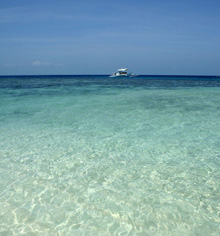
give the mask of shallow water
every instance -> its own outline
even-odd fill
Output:
[[[220,225],[219,211],[220,181],[220,80],[212,78],[177,78],[139,77],[131,79],[113,79],[103,76],[58,76],[54,77],[0,77],[0,235],[60,235],[64,236],[75,235],[192,235],[200,236],[219,235]]]

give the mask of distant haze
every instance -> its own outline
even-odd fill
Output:
[[[26,0],[0,1],[0,75],[75,74],[109,74],[121,67],[127,67],[132,72],[139,74],[195,75],[220,75],[220,0],[180,1],[169,0],[165,1],[138,0],[134,1],[128,0],[114,0],[108,1],[90,0],[43,0],[34,1]]]

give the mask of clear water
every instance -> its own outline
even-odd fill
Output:
[[[23,235],[67,236],[78,235],[178,235],[218,236],[220,231],[220,180],[220,80],[216,78],[175,78],[141,77],[130,79],[113,79],[103,76],[58,76],[54,77],[0,77],[0,236]]]

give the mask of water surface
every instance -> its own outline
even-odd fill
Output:
[[[142,77],[122,79],[114,79],[103,76],[23,76],[19,77],[0,77],[0,235],[46,235],[51,236],[66,235],[182,235],[219,236],[220,224],[219,212],[220,186],[220,84],[219,78],[193,77]]]

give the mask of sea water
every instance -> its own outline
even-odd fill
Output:
[[[163,77],[109,78],[105,76],[72,76],[26,77],[0,77],[0,236],[23,235],[31,236],[38,235],[48,236],[91,235],[149,235],[164,236],[173,235],[218,236],[220,231],[219,205],[220,195],[220,82],[218,78]]]

